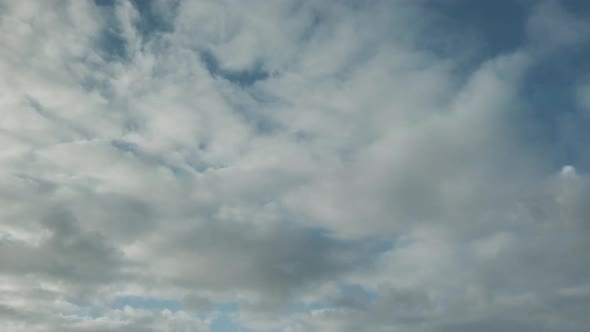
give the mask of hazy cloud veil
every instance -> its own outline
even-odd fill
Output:
[[[582,0],[422,0],[316,1],[292,0],[0,1],[0,330],[7,332],[97,331],[337,331],[482,331],[587,331],[590,321],[590,256],[590,3]]]

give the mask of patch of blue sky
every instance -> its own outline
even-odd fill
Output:
[[[129,60],[127,48],[127,42],[121,31],[120,24],[115,14],[114,6],[117,1],[95,0],[95,3],[101,16],[107,23],[95,41],[95,50],[100,57],[108,62],[126,62]]]
[[[235,302],[228,302],[226,303],[222,303],[215,306],[213,310],[224,313],[232,313],[239,312],[240,308],[240,307],[239,303]]]
[[[590,15],[590,2],[586,0],[566,0],[568,1],[564,1],[560,2],[560,5],[564,7],[569,12],[573,15],[579,18],[587,18],[588,15]]]
[[[165,7],[162,6],[158,7],[156,1],[130,0],[131,3],[139,14],[139,19],[137,22],[137,29],[144,38],[157,32],[167,32],[172,31],[174,27],[172,19],[174,15],[164,15],[172,13],[160,13],[163,8],[168,9],[173,8],[172,14],[173,14],[178,7],[179,1],[170,1],[167,3],[171,6]],[[94,2],[97,7],[108,8],[115,6],[117,4],[117,0],[94,0]]]
[[[173,18],[176,10],[177,10],[179,1],[171,1],[168,3],[172,6],[165,8],[172,8],[173,13],[165,13],[171,15],[165,15],[161,12],[161,8],[156,7],[156,2],[152,1],[138,0],[131,0],[132,3],[140,15],[140,19],[137,23],[137,29],[145,40],[155,33],[164,32],[170,32],[174,30]]]
[[[590,64],[587,60],[590,56],[590,44],[585,45],[578,45],[574,48],[564,48],[557,54],[540,59],[531,69],[524,79],[522,91],[526,99],[526,111],[532,114],[533,123],[529,124],[531,135],[528,140],[545,146],[544,154],[551,153],[554,160],[554,167],[558,168],[565,164],[575,164],[580,169],[585,169],[584,164],[581,160],[585,152],[579,149],[580,142],[590,142],[590,136],[578,136],[572,137],[568,132],[574,132],[572,125],[585,126],[590,126],[590,119],[580,115],[581,113],[576,102],[576,89],[579,82],[590,78]],[[585,132],[575,130],[576,133]]]
[[[516,50],[523,42],[526,37],[525,24],[529,9],[525,2],[510,0],[480,1],[462,0],[455,1],[432,1],[426,6],[432,6],[441,16],[442,21],[437,21],[455,32],[460,32],[468,34],[480,43],[482,57],[493,57]]]
[[[116,1],[117,0],[94,0],[94,2],[97,6],[102,7],[111,6],[115,5]]]
[[[234,322],[231,318],[226,315],[221,315],[212,320],[210,327],[210,332],[252,332],[252,330],[245,328]]]

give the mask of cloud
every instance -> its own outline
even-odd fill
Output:
[[[154,243],[147,242],[142,249],[148,260],[144,263],[152,266],[146,273],[146,279],[166,279],[185,288],[214,290],[222,293],[227,292],[227,285],[233,285],[231,292],[257,293],[259,296],[247,304],[266,307],[270,310],[276,310],[292,297],[303,289],[313,288],[357,270],[368,269],[384,245],[360,240],[348,240],[335,238],[320,231],[281,225],[261,227],[243,224],[228,224],[220,219],[211,224],[207,223],[194,227],[184,227],[165,236],[153,239]],[[150,257],[158,257],[158,262],[152,262]]]
[[[255,331],[437,331],[466,330],[583,331],[588,323],[584,310],[589,298],[587,199],[590,195],[587,114],[588,7],[583,3],[552,1],[475,4],[469,1],[284,1],[93,1],[0,2],[0,71],[0,266],[0,315],[7,331],[223,331],[233,327]]]
[[[49,215],[44,222],[50,234],[37,245],[33,245],[10,239],[5,240],[2,260],[4,273],[28,274],[39,275],[48,278],[67,281],[71,283],[87,283],[92,284],[108,282],[117,278],[118,271],[122,263],[118,253],[106,243],[106,239],[102,238],[99,234],[85,233],[80,230],[72,216],[63,211],[57,211]]]

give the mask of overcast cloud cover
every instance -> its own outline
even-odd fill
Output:
[[[163,331],[175,332],[288,331],[401,331],[405,332],[588,331],[590,319],[590,3],[584,0],[324,0],[320,1],[286,0],[22,1],[0,0],[0,330],[4,332]]]

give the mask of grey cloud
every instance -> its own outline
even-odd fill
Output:
[[[204,50],[201,54],[201,58],[206,65],[207,69],[212,76],[215,77],[219,76],[235,84],[242,86],[249,86],[257,82],[268,78],[269,74],[262,70],[259,64],[253,68],[239,71],[226,70],[219,67],[218,61],[213,54]]]
[[[2,263],[3,273],[29,274],[44,276],[60,281],[65,281],[72,284],[91,285],[98,285],[112,282],[122,277],[122,268],[124,260],[121,254],[115,248],[111,247],[101,235],[96,233],[90,233],[82,231],[73,216],[64,210],[58,210],[47,216],[44,222],[50,234],[38,246],[7,240],[3,240]]]
[[[0,54],[0,106],[0,312],[10,331],[208,331],[219,316],[256,331],[355,331],[538,330],[585,331],[589,284],[587,201],[589,195],[587,133],[587,8],[558,1],[498,1],[479,5],[469,1],[325,1],[227,1],[63,1],[2,3]],[[111,307],[120,296],[178,301],[180,308],[174,311]],[[219,305],[236,304],[235,313],[223,312]]]
[[[202,289],[254,291],[259,294],[263,306],[268,301],[275,306],[281,306],[300,291],[314,287],[353,272],[369,269],[382,246],[369,241],[339,239],[318,230],[282,225],[273,225],[261,227],[225,223],[218,221],[168,235],[169,241],[163,240],[153,246],[153,255],[158,256],[160,274],[164,275],[184,287]]]

